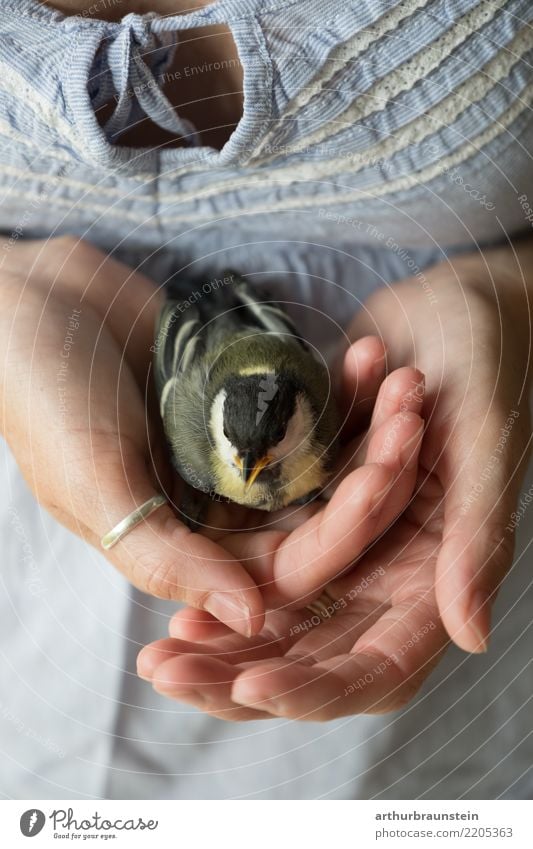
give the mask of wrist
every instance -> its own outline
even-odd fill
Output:
[[[495,299],[503,308],[509,310],[522,326],[528,325],[533,306],[533,235],[513,241],[506,245],[498,246],[454,258],[450,262],[452,268],[469,287]]]
[[[529,237],[507,245],[489,249],[480,254],[465,257],[464,268],[465,287],[489,301],[497,312],[498,326],[495,330],[501,338],[501,349],[497,338],[493,339],[492,347],[499,350],[500,365],[520,374],[525,386],[531,388],[533,377],[530,354],[532,342],[531,332],[533,305],[533,238]],[[523,400],[528,403],[527,392]]]

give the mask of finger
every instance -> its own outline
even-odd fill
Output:
[[[370,457],[369,448],[373,438],[377,432],[389,419],[400,414],[405,414],[412,412],[421,415],[425,391],[425,384],[424,375],[417,369],[407,367],[395,370],[383,382],[379,390],[370,426],[367,433],[363,436],[359,435],[342,449],[341,455],[337,464],[337,469],[343,474],[368,462],[374,462]],[[325,494],[327,498],[331,498],[335,486],[334,482],[328,486]]]
[[[424,431],[424,423],[416,413],[400,413],[383,423],[374,434],[369,443],[366,458],[366,463],[379,463],[390,469],[394,474],[394,483],[384,495],[378,521],[376,525],[376,535],[382,533],[407,506],[413,494],[418,474],[418,463]]]
[[[301,617],[299,622],[292,626],[292,632],[299,636],[303,634],[287,651],[286,657],[314,663],[320,662],[332,657],[350,652],[354,644],[372,625],[379,617],[383,611],[381,607],[377,607],[373,604],[359,606],[358,610],[347,613],[333,613],[330,619],[323,621],[315,614],[310,611],[300,611]]]
[[[393,473],[383,466],[375,465],[357,469],[341,482],[330,502],[291,534],[280,531],[260,531],[236,534],[225,540],[225,545],[249,570],[264,595],[267,606],[278,607],[289,602],[302,606],[333,576],[350,564],[372,537],[372,530],[377,521],[376,504],[380,510],[383,494],[392,483]]]
[[[260,631],[264,620],[261,595],[252,579],[238,560],[216,543],[199,534],[194,534],[177,519],[169,506],[163,506],[135,527],[106,553],[108,558],[139,590],[160,598],[185,602],[190,605],[207,611],[233,629],[247,636]],[[94,483],[89,487],[91,473],[86,469],[83,480],[83,493],[92,487],[94,494],[90,503],[78,493],[77,515],[92,529],[92,541],[99,546],[101,537],[138,506],[154,496],[154,489],[144,460],[134,451],[128,453],[124,450],[121,456],[108,455],[106,464],[92,467]]]
[[[243,670],[235,679],[230,696],[234,703],[279,717],[295,719],[302,721],[325,721],[356,712],[363,712],[362,701],[360,710],[352,709],[344,695],[346,686],[343,678],[328,670],[316,666],[310,666],[297,659],[281,658],[269,663]],[[351,658],[348,654],[336,659],[340,668]]]
[[[275,558],[274,571],[276,586],[282,594],[295,600],[316,592],[355,560],[362,552],[397,516],[406,506],[412,494],[416,479],[418,457],[423,433],[423,423],[415,413],[405,413],[383,425],[375,435],[369,448],[373,462],[351,473],[341,482],[327,506],[290,535],[281,545]]]
[[[177,657],[161,664],[155,672],[152,685],[159,694],[190,705],[215,717],[227,721],[244,721],[273,718],[269,713],[247,708],[234,703],[231,697],[232,684],[240,670],[235,666],[207,655],[197,655],[191,654]]]
[[[287,718],[316,721],[328,720],[356,713],[380,713],[397,709],[407,703],[416,694],[422,682],[437,662],[446,644],[446,636],[443,628],[439,623],[436,608],[415,602],[388,611],[359,641],[352,652],[332,657],[313,666],[293,662],[285,658],[245,669],[236,679],[232,691],[233,700],[240,704]]]
[[[235,637],[235,633],[205,612],[188,608],[184,608],[176,613],[169,622],[169,633],[171,637],[184,641],[205,644],[206,649],[214,653],[226,650],[226,638]],[[290,649],[291,645],[299,639],[309,625],[310,611],[292,610],[286,608],[275,610],[267,610],[265,617],[265,625],[256,639],[262,638],[265,644],[269,645],[275,654],[282,653]],[[274,652],[274,643],[278,646]]]
[[[374,435],[368,448],[368,457],[371,463],[388,469],[391,473],[381,492],[370,484],[366,493],[367,486],[363,482],[367,467],[354,471],[351,486],[357,497],[349,515],[344,508],[340,486],[334,492],[334,496],[325,510],[317,505],[306,508],[308,519],[289,535],[283,531],[271,529],[233,535],[224,538],[224,545],[246,568],[260,588],[267,606],[276,607],[290,600],[303,604],[356,558],[396,517],[407,505],[412,494],[416,479],[418,455],[423,434],[423,421],[414,413],[404,412],[383,423]],[[341,513],[348,535],[342,538],[336,514]],[[372,496],[378,499],[374,509],[368,505]],[[316,538],[321,540],[322,548],[317,548]]]
[[[448,633],[460,648],[473,653],[487,650],[491,624],[491,609],[500,584],[511,565],[514,545],[512,515],[519,494],[524,467],[528,436],[521,432],[524,428],[530,434],[525,414],[520,421],[516,412],[483,417],[482,429],[476,417],[464,414],[454,433],[443,439],[443,454],[438,468],[445,494],[443,542],[436,566],[436,589],[439,608]]]
[[[147,646],[138,654],[137,669],[139,676],[151,682],[157,693],[193,706],[227,721],[238,721],[261,718],[256,711],[247,710],[235,705],[231,700],[231,685],[243,664],[261,662],[264,657],[270,657],[279,651],[275,643],[255,638],[245,642],[242,637],[228,631],[225,639],[217,641],[219,648],[198,647],[193,643],[173,639],[161,640]]]
[[[206,611],[196,609],[189,607],[185,607],[176,612],[171,619],[169,623],[169,635],[174,638],[194,642],[207,642],[225,636],[229,633],[229,629],[221,622]]]
[[[366,336],[353,343],[345,353],[340,367],[341,383],[339,394],[341,411],[343,418],[343,432],[350,435],[363,427],[372,410],[380,385],[384,378],[386,367],[386,351],[382,340],[375,336]]]
[[[393,470],[399,475],[403,472],[415,472],[421,444],[424,422],[416,413],[398,413],[373,430],[369,440],[365,440],[365,444],[356,445],[354,454],[344,451],[342,460],[343,465],[339,466],[337,477],[342,476],[365,464],[374,463],[382,464]],[[328,496],[331,497],[335,490],[335,477],[328,490]]]
[[[421,416],[425,392],[425,377],[421,371],[412,367],[403,367],[397,369],[387,376],[380,387],[373,412],[370,430],[370,436],[388,419],[395,414],[403,412],[413,412]]]
[[[389,490],[393,480],[393,473],[386,467],[376,464],[363,467],[354,471],[339,484],[330,502],[283,541],[275,555],[274,568],[274,579],[281,594],[294,601],[305,601],[308,595],[324,585],[353,561],[372,539],[385,493]]]
[[[374,436],[369,449],[374,462],[351,472],[336,488],[326,508],[315,508],[314,514],[289,534],[272,530],[238,534],[224,540],[225,545],[245,566],[261,589],[266,607],[277,607],[289,602],[302,606],[319,593],[326,584],[354,562],[366,547],[385,529],[408,504],[416,481],[418,456],[423,432],[423,421],[414,413],[403,413],[383,425]]]
[[[157,670],[161,664],[178,657],[189,655],[208,655],[235,666],[244,663],[258,662],[264,659],[279,655],[281,651],[279,641],[264,637],[258,636],[246,639],[234,632],[229,632],[225,637],[209,645],[171,638],[161,639],[147,645],[139,653],[137,660],[137,673],[146,680],[152,680]]]

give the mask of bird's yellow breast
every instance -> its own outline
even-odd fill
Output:
[[[310,453],[288,458],[283,464],[283,475],[275,489],[267,484],[262,483],[260,476],[248,490],[238,471],[231,468],[219,458],[215,459],[214,466],[217,493],[241,505],[266,510],[280,509],[302,498],[325,485],[329,476],[325,470],[321,459]]]

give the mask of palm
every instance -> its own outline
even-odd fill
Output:
[[[267,613],[264,630],[251,641],[232,633],[195,610],[178,613],[171,627],[171,632],[193,635],[196,629],[201,641],[193,643],[178,639],[162,640],[151,648],[156,672],[153,682],[157,689],[185,701],[208,700],[203,709],[221,718],[233,720],[278,715],[311,719],[327,719],[356,711],[380,711],[397,707],[410,698],[438,659],[447,639],[439,618],[434,593],[435,566],[441,540],[442,512],[441,488],[437,480],[429,476],[405,513],[367,552],[347,575],[329,583],[328,590],[335,612],[326,622],[306,609],[276,609]],[[247,707],[238,705],[245,700]]]

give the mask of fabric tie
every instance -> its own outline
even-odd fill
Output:
[[[155,36],[150,27],[152,16],[141,17],[131,14],[124,18],[120,32],[108,47],[108,62],[116,92],[116,106],[104,127],[106,134],[114,140],[146,115],[155,124],[173,134],[181,136],[186,144],[196,146],[201,144],[194,124],[177,115],[172,105],[161,89],[154,71],[160,74],[163,67],[167,68],[173,58],[177,35],[173,31]],[[164,60],[157,58],[162,48],[166,48]]]

